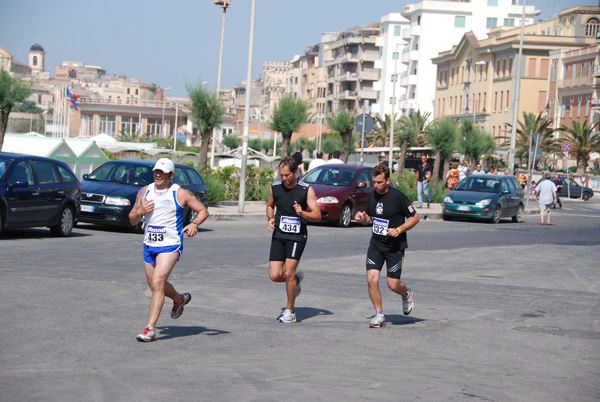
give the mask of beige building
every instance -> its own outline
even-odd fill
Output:
[[[600,7],[580,7],[569,8],[554,19],[540,22],[526,26],[523,41],[523,62],[521,66],[521,75],[519,99],[519,110],[514,109],[520,34],[521,27],[501,27],[491,31],[486,39],[480,39],[472,32],[465,34],[457,46],[433,59],[433,63],[437,65],[437,72],[435,106],[435,117],[448,117],[459,120],[468,118],[474,120],[475,124],[491,134],[500,145],[509,137],[515,112],[520,119],[523,112],[536,113],[545,112],[548,101],[548,80],[550,69],[550,52],[557,49],[574,50],[589,46],[595,41],[595,37],[585,35],[587,22],[600,14]]]

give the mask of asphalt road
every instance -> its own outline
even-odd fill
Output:
[[[553,215],[554,226],[540,226],[538,216],[528,214],[520,225],[505,219],[498,225],[466,221],[424,221],[410,232],[403,278],[414,291],[415,310],[409,317],[403,316],[401,300],[381,283],[387,326],[378,330],[367,327],[374,312],[367,293],[364,260],[371,229],[359,226],[344,229],[322,224],[310,225],[309,240],[300,265],[306,275],[296,309],[298,322],[289,326],[275,321],[285,304],[284,286],[268,280],[267,264],[270,236],[263,221],[208,221],[194,239],[186,240],[182,258],[170,279],[179,291],[191,292],[194,298],[177,321],[169,317],[170,303],[166,303],[158,325],[157,342],[141,343],[134,340],[147,321],[150,293],[145,283],[141,253],[141,235],[80,224],[69,239],[52,238],[46,228],[1,232],[0,237],[0,340],[0,402],[8,401],[337,401],[391,401],[417,399],[425,401],[595,401],[600,400],[600,196],[588,201],[564,200],[564,208]]]

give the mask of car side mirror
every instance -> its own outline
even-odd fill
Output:
[[[509,194],[512,192],[509,190],[504,190],[503,189],[502,194]]]
[[[84,174],[83,177],[83,179],[87,179],[89,176],[89,174]]]
[[[26,188],[29,186],[29,182],[25,180],[17,180],[19,181],[15,181],[9,185],[9,188]]]
[[[362,188],[367,187],[367,183],[365,182],[360,181],[362,182],[358,182],[356,186],[356,188]]]

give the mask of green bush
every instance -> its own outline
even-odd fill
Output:
[[[266,200],[268,196],[269,187],[274,179],[274,170],[270,168],[261,169],[257,166],[249,165],[246,171],[246,190],[245,201],[257,201]],[[212,174],[217,182],[221,184],[223,192],[221,200],[226,200],[235,201],[239,200],[240,175],[241,169],[234,166],[229,166],[212,170]]]
[[[577,171],[577,166],[571,166],[568,168],[571,173],[576,173]]]
[[[400,180],[398,180],[397,173],[393,175],[392,180],[394,186],[404,193],[411,202],[414,202],[418,200],[417,190],[417,186],[415,186],[416,173],[410,170],[405,169]],[[445,186],[445,181],[440,180],[435,190],[430,184],[429,191],[430,199],[432,203],[441,203],[446,195],[447,194],[447,190]],[[422,194],[423,200],[426,197]]]

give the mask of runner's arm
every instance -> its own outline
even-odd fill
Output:
[[[266,210],[267,218],[268,218],[267,222],[267,226],[268,230],[272,231],[275,229],[274,224],[275,207],[272,187],[269,188],[269,193]]]
[[[193,237],[198,231],[198,226],[204,222],[208,218],[209,214],[207,209],[195,196],[191,191],[184,189],[180,187],[177,192],[177,198],[181,206],[187,206],[194,211],[197,215],[195,219],[182,229],[182,233],[186,233],[188,237]]]
[[[148,186],[144,186],[139,190],[137,194],[135,203],[132,209],[129,214],[129,218],[131,225],[136,225],[144,214],[151,211],[151,209],[147,210],[150,203],[146,203],[144,195],[146,193]]]
[[[298,203],[294,204],[299,206],[296,210],[298,216],[312,222],[319,222],[321,219],[321,212],[317,202],[316,201],[316,196],[314,191],[312,187],[309,187],[307,197],[307,211],[302,210]]]

